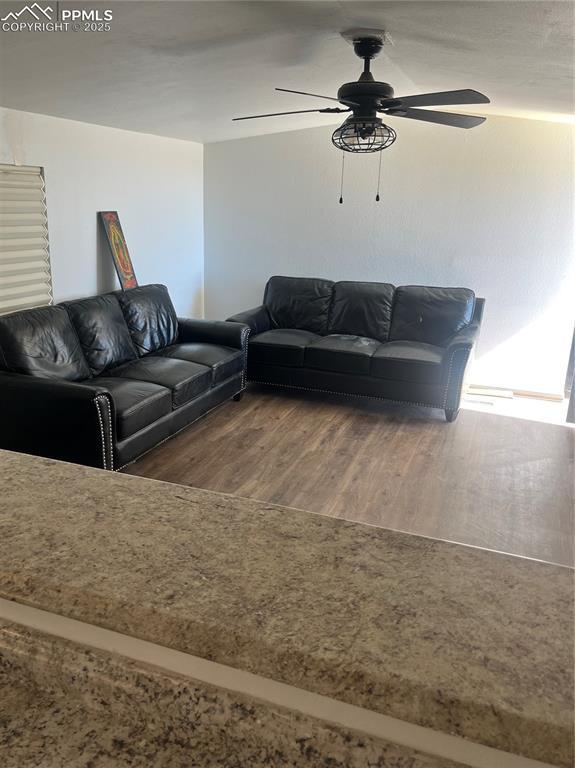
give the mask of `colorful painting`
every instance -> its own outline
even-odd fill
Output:
[[[113,211],[98,212],[104,226],[112,255],[115,267],[123,290],[136,287],[138,283],[134,273],[132,263],[117,212]]]

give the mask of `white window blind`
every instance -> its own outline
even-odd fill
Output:
[[[52,303],[52,291],[44,178],[42,168],[5,165],[0,165],[0,314]]]

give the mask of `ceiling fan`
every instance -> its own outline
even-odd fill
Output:
[[[370,70],[370,61],[381,52],[386,33],[369,31],[343,33],[353,44],[356,55],[364,61],[364,68],[358,80],[342,84],[337,93],[337,98],[281,88],[275,90],[339,102],[341,106],[273,113],[234,118],[235,121],[303,113],[352,113],[332,135],[332,141],[337,148],[349,152],[378,152],[388,147],[396,140],[395,130],[384,124],[379,114],[428,122],[468,129],[485,122],[485,117],[422,109],[417,108],[441,105],[455,105],[489,103],[489,98],[475,90],[469,89],[396,97],[390,84],[375,80]]]

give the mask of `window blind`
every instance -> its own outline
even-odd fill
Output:
[[[0,165],[0,314],[52,303],[52,291],[45,190],[42,168],[5,165]]]

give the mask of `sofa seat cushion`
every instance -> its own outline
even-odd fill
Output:
[[[172,412],[172,393],[170,389],[145,381],[106,376],[101,376],[89,382],[91,386],[95,384],[104,387],[109,391],[115,406],[117,431],[118,439],[123,440]]]
[[[178,332],[178,325],[177,316],[166,287],[160,284],[151,284],[119,292],[116,294],[134,344],[139,355],[143,356],[175,343]]]
[[[329,317],[328,334],[335,334],[356,335],[384,342],[388,341],[395,287],[386,283],[368,282],[342,281],[335,283]]]
[[[435,384],[441,383],[443,368],[442,364],[443,360],[444,349],[434,345],[418,342],[408,342],[396,341],[380,345],[380,346],[371,359],[371,375],[378,378],[418,383]]]
[[[84,354],[93,375],[97,376],[107,369],[137,358],[137,354],[117,298],[113,293],[65,303],[64,305],[67,310],[78,335]]]
[[[213,384],[218,384],[234,375],[241,373],[243,368],[243,355],[242,351],[230,347],[205,343],[177,343],[155,354],[170,358],[184,360],[201,364],[211,368]]]
[[[279,365],[295,367],[302,367],[304,363],[304,356],[306,348],[309,344],[321,338],[319,335],[305,330],[287,328],[270,330],[250,338],[248,356],[254,363],[272,365]]]
[[[448,288],[421,286],[403,286],[396,289],[394,300],[392,319],[389,337],[389,341],[415,341],[433,345],[443,346],[447,344],[450,338],[470,323],[474,313],[475,297],[473,291],[463,288]]]
[[[305,366],[311,368],[355,374],[368,375],[370,370],[370,359],[380,346],[379,342],[373,339],[356,335],[332,334],[317,340],[308,346],[305,351]]]
[[[172,391],[172,403],[174,408],[180,407],[204,392],[210,389],[212,381],[212,372],[209,367],[196,363],[159,356],[151,356],[151,355],[111,370],[106,375],[149,382],[168,388]]]
[[[61,306],[48,306],[18,312],[0,317],[0,369],[15,373],[26,374],[46,378],[62,379],[70,381],[80,381],[90,377],[90,369],[81,349],[80,340],[65,308]]]

